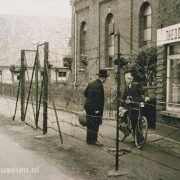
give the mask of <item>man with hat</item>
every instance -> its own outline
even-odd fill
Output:
[[[87,124],[87,135],[86,140],[87,144],[94,144],[99,145],[99,143],[97,141],[98,135],[99,125],[102,124],[102,120],[104,105],[104,92],[103,83],[105,83],[107,77],[108,77],[106,69],[101,69],[100,71],[99,69],[98,79],[97,79],[89,84],[85,90],[84,92],[84,96],[86,97],[84,108],[86,112]]]

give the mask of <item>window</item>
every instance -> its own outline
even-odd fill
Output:
[[[86,22],[82,22],[81,25],[80,30],[80,58],[83,53],[85,56],[87,52],[86,53],[87,49],[87,46],[86,48],[87,44],[87,27]],[[83,62],[81,62],[81,58],[78,59],[80,59],[80,68],[83,69],[85,68],[85,64],[84,66]]]
[[[20,73],[18,72],[14,72],[15,80],[15,81],[19,81],[20,79]]]
[[[171,55],[176,54],[180,54],[180,44],[175,44],[177,45],[170,46],[169,49],[169,54]]]
[[[41,75],[42,78],[44,75],[44,71],[42,69],[40,73]]]
[[[58,74],[58,80],[62,81],[66,81],[67,79],[66,75],[67,77],[67,72],[59,71]]]
[[[113,64],[114,56],[114,18],[112,14],[111,13],[109,14],[108,15],[106,19],[105,34],[105,66],[108,68],[112,68]]]
[[[17,80],[20,80],[20,75],[17,75]]]
[[[150,4],[146,2],[146,3],[143,4],[140,11],[140,46],[142,46],[147,45],[150,41],[151,43],[152,37],[152,12]]]
[[[66,77],[66,72],[58,72],[58,77]]]
[[[167,110],[169,110],[180,111],[180,54],[172,54],[174,55],[168,55],[167,75]],[[170,54],[172,53],[172,49],[176,50],[176,46],[173,47],[175,48],[171,47],[169,48],[169,52]]]

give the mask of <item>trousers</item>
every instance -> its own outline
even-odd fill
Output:
[[[102,117],[97,116],[96,117],[94,113],[86,111],[87,115],[86,113],[87,123],[87,132],[86,141],[88,144],[92,144],[97,142],[98,136],[99,127],[101,120]]]
[[[134,109],[130,109],[129,115],[130,117],[132,127],[133,131],[133,133],[135,133],[135,129],[138,121],[139,111]],[[128,123],[127,122],[128,111],[127,114],[126,112],[122,118],[122,122]]]

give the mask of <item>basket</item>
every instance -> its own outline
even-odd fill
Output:
[[[83,112],[79,113],[79,118],[78,116],[79,123],[83,126],[87,126],[86,112],[85,111],[81,111]]]

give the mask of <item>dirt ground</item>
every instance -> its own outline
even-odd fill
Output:
[[[30,127],[22,122],[16,122],[4,116],[0,116],[0,127],[1,131],[9,136],[16,142],[20,144],[24,148],[33,151],[40,156],[41,156],[54,166],[61,168],[64,167],[65,174],[69,174],[76,179],[86,179],[101,180],[107,179],[107,169],[111,170],[113,167],[113,157],[105,152],[101,150],[96,146],[89,146],[79,140],[64,136],[63,135],[63,139],[65,143],[61,146],[60,140],[57,133],[49,130],[48,135],[41,137],[42,131],[38,130],[34,130]],[[104,154],[104,159],[99,158]],[[99,152],[102,155],[98,156]],[[109,164],[106,163],[110,160]]]
[[[0,131],[7,135],[24,148],[32,151],[47,161],[50,165],[63,169],[64,173],[69,175],[76,180],[84,179],[91,180],[121,179],[124,180],[128,179],[143,180],[176,180],[180,176],[180,172],[175,167],[173,170],[173,165],[178,163],[179,158],[177,158],[165,155],[167,163],[163,164],[164,155],[159,154],[157,149],[152,159],[149,159],[148,153],[155,152],[149,147],[147,152],[142,152],[144,151],[134,149],[134,153],[120,157],[120,169],[125,169],[129,172],[127,175],[119,177],[108,177],[108,172],[115,169],[115,157],[111,154],[106,152],[103,147],[99,147],[92,145],[88,145],[83,141],[63,135],[64,144],[62,145],[59,138],[58,133],[48,128],[48,135],[42,136],[42,130],[35,130],[30,127],[22,122],[12,121],[12,119],[6,117],[1,115],[0,118]],[[159,156],[161,160],[158,161]]]

